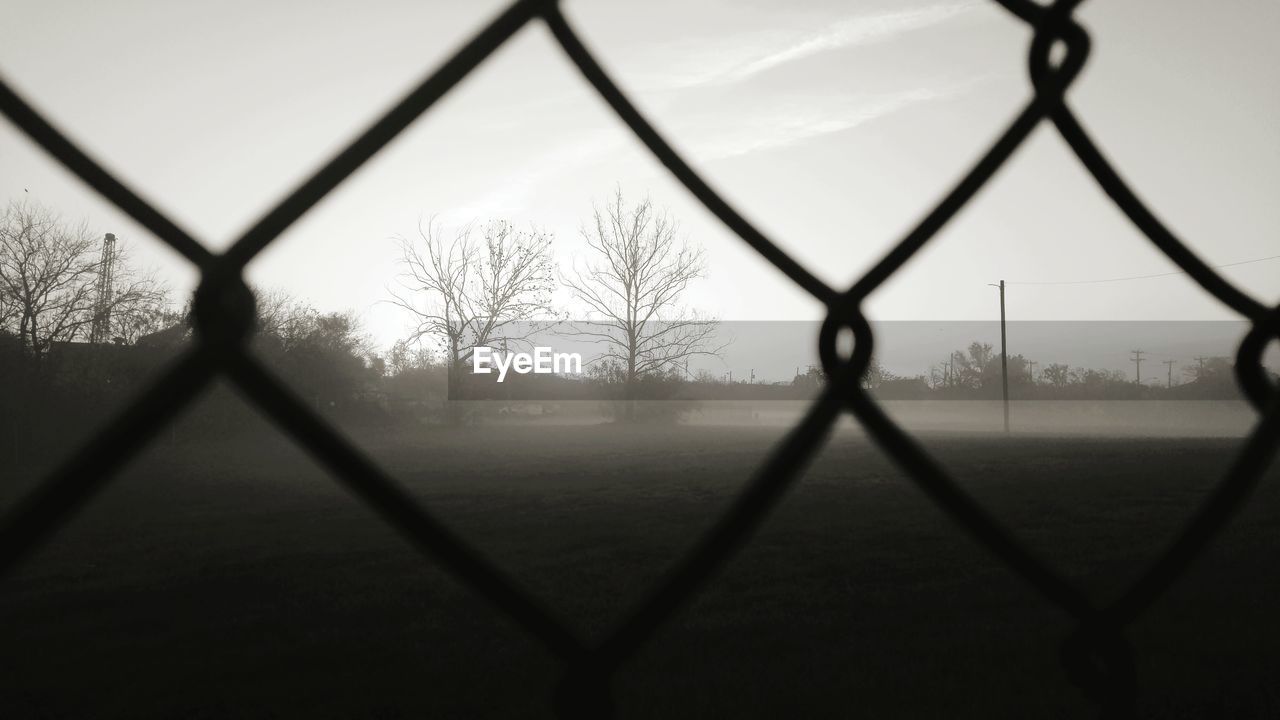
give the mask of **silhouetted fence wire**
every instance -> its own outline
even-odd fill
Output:
[[[0,575],[8,571],[95,494],[218,375],[226,375],[259,408],[386,521],[544,643],[564,662],[565,674],[555,697],[562,716],[600,717],[611,713],[610,679],[620,667],[741,548],[818,451],[843,410],[851,413],[921,489],[977,540],[1052,603],[1078,620],[1078,629],[1060,648],[1068,676],[1110,717],[1134,712],[1138,681],[1125,631],[1185,570],[1245,501],[1280,447],[1280,395],[1262,367],[1263,350],[1280,335],[1280,308],[1268,307],[1226,281],[1182,243],[1137,197],[1093,142],[1064,97],[1089,55],[1090,37],[1071,15],[1082,0],[1062,0],[1046,6],[1027,0],[996,0],[1035,31],[1027,63],[1034,94],[987,152],[893,249],[846,291],[834,290],[808,271],[734,210],[673,150],[605,73],[552,0],[520,0],[501,13],[453,56],[256,223],[223,254],[215,254],[81,151],[1,81],[0,112],[84,181],[197,266],[202,278],[193,307],[198,341],[130,407],[9,511],[0,524]],[[632,131],[690,192],[749,245],[828,308],[817,345],[828,380],[826,388],[713,527],[620,624],[603,639],[585,639],[438,520],[260,364],[246,348],[254,323],[254,299],[241,274],[247,263],[526,24],[537,19],[544,20],[569,58]],[[1261,416],[1224,477],[1170,545],[1120,598],[1101,607],[1035,554],[959,486],[943,466],[887,416],[858,382],[869,367],[874,339],[861,302],[925,245],[985,184],[1042,121],[1051,122],[1096,181],[1143,234],[1207,292],[1253,323],[1237,353],[1236,374],[1245,396]],[[836,336],[847,328],[856,338],[850,358],[836,352]],[[1050,54],[1056,44],[1066,50],[1055,63]]]

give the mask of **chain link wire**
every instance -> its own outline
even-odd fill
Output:
[[[1094,143],[1067,102],[1066,93],[1088,58],[1091,39],[1072,14],[1082,0],[1061,0],[1045,6],[1029,0],[994,0],[1035,31],[1027,61],[1033,96],[970,171],[875,265],[844,292],[831,288],[788,255],[729,205],[675,152],[603,70],[553,0],[517,0],[465,44],[459,51],[245,232],[225,253],[215,254],[80,150],[0,79],[0,112],[77,176],[198,267],[202,277],[193,306],[197,341],[137,400],[0,519],[0,578],[59,528],[219,375],[225,376],[341,483],[426,555],[436,560],[531,633],[561,660],[565,671],[555,694],[556,711],[563,717],[606,717],[613,714],[610,684],[618,669],[742,547],[817,453],[842,413],[850,412],[876,442],[937,505],[1045,599],[1077,619],[1077,629],[1061,647],[1061,660],[1070,679],[1097,704],[1102,717],[1127,717],[1136,710],[1137,676],[1125,629],[1161,596],[1243,505],[1280,448],[1280,394],[1261,365],[1264,348],[1280,336],[1280,307],[1270,308],[1225,280],[1178,239],[1135,194]],[[828,308],[817,346],[829,383],[716,523],[611,633],[593,642],[583,638],[431,513],[270,373],[246,348],[254,323],[254,299],[241,274],[248,262],[529,22],[541,19],[585,78],[652,153],[710,211],[747,244]],[[1051,123],[1104,191],[1146,237],[1207,292],[1252,323],[1236,357],[1237,382],[1260,417],[1222,479],[1172,542],[1117,600],[1100,606],[1038,557],[975,500],[915,439],[894,423],[859,383],[870,363],[874,339],[861,302],[924,246],[990,179],[1042,121]],[[836,352],[836,335],[847,328],[856,338],[851,358]],[[1051,51],[1057,46],[1066,50],[1055,63]]]

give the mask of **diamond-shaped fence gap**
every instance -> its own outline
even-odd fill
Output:
[[[444,715],[470,707],[501,715],[517,711],[526,698],[546,696],[557,677],[553,655],[434,560],[425,557],[339,485],[329,473],[220,382],[131,464],[48,544],[19,567],[0,596],[0,615],[16,625],[0,655],[0,665],[22,668],[4,676],[1,707],[17,707],[25,693],[47,714],[90,714],[112,707],[161,714],[259,699],[258,708],[305,709],[316,714],[358,714],[368,707],[366,692],[375,691],[391,706]],[[506,667],[500,693],[482,670],[494,661]],[[60,687],[68,673],[85,679],[73,694]],[[133,681],[140,674],[158,679],[160,690]],[[451,693],[424,692],[424,679],[431,687],[448,686]],[[359,689],[348,686],[353,675],[361,677]],[[66,622],[44,621],[60,614]]]
[[[1026,101],[1025,80],[1006,71],[1009,58],[1023,55],[1024,30],[1002,23],[1002,10],[978,5],[924,12],[901,12],[889,9],[851,9],[835,25],[820,25],[807,12],[756,7],[738,10],[728,19],[710,7],[697,11],[674,7],[618,9],[571,3],[564,8],[570,24],[632,103],[709,185],[775,243],[825,282],[846,286],[880,256],[920,211],[919,198],[942,194],[983,148],[975,139],[1007,122],[1009,113]],[[681,43],[665,38],[661,26],[668,12],[688,18]],[[888,85],[882,68],[890,65],[910,79]]]
[[[506,220],[522,232],[536,221],[538,229],[554,233],[555,258],[566,271],[587,261],[577,226],[591,217],[593,199],[602,207],[616,187],[650,187],[646,178],[660,178],[668,185],[667,197],[683,198],[684,190],[668,179],[607,110],[591,111],[592,93],[571,74],[545,72],[546,83],[523,83],[513,99],[508,81],[511,73],[537,66],[547,49],[523,33],[480,70],[475,79],[444,100],[447,110],[408,130],[405,143],[389,150],[286,234],[250,271],[251,280],[261,289],[260,312],[270,303],[276,273],[289,276],[309,300],[336,291],[349,292],[363,281],[343,283],[363,266],[380,282],[364,295],[391,299],[385,289],[402,269],[393,262],[370,262],[370,246],[382,246],[394,257],[399,253],[394,234],[420,244],[419,219],[428,227],[435,208],[459,208],[437,218],[447,244],[466,223],[474,221],[477,241],[490,221]],[[414,418],[410,430],[390,437],[382,430],[358,432],[354,427],[371,418],[346,415],[351,396],[362,392],[360,367],[338,395],[289,362],[288,351],[261,337],[253,345],[255,355],[292,388],[308,408],[345,431],[345,437],[380,462],[409,458],[413,476],[427,488],[435,481],[471,492],[485,475],[467,470],[466,462],[483,462],[492,449],[479,442],[454,465],[439,457],[449,446],[436,442],[441,436],[456,444],[469,432],[415,422],[446,423],[446,388],[435,386],[423,416]],[[611,585],[599,593],[572,593],[568,600],[604,600],[603,607],[582,608],[592,629],[611,625],[620,612],[642,598],[642,580],[659,577],[680,548],[665,548],[662,553],[639,548],[636,561],[654,563],[639,579],[588,565],[583,572],[600,574],[599,582],[625,584],[630,595]],[[496,554],[492,559],[526,583],[543,582],[547,589],[564,590],[555,572],[538,572],[547,560],[528,557],[539,543],[498,532],[498,540],[517,562]],[[719,275],[725,288],[741,277],[711,261],[708,281],[695,282],[685,303],[701,311],[719,312],[724,304],[705,305],[718,294],[700,287]],[[521,421],[531,403],[489,403],[472,421]],[[588,536],[569,534],[567,555],[573,556],[593,544],[589,533],[602,533],[613,543],[612,526],[578,515]],[[371,307],[363,318],[383,317],[383,331],[409,333],[411,321],[387,303]],[[582,428],[564,427],[547,431],[542,441],[556,453],[556,460],[574,466],[573,454],[561,447]],[[528,152],[528,133],[515,138],[509,131],[515,124],[540,126],[553,149]],[[528,468],[504,460],[496,480],[517,486]],[[606,475],[644,494],[646,484],[628,480],[624,459],[617,459]],[[565,528],[535,517],[530,520],[552,545]],[[680,525],[673,541],[692,541],[710,520]],[[482,534],[505,509],[499,502],[475,529]],[[321,253],[312,237],[323,234],[340,247]],[[743,257],[738,246],[721,246],[717,258]],[[704,237],[691,220],[683,230],[695,244]],[[495,102],[511,106],[510,116],[493,116],[490,109]],[[300,254],[313,277],[297,278]],[[751,458],[763,458],[767,445],[752,446]],[[742,475],[716,477],[740,483],[749,473],[744,465]],[[659,401],[652,408],[663,414],[677,409]],[[670,207],[672,218],[688,219],[682,208]],[[343,308],[340,300],[319,309],[323,313]],[[625,443],[625,430],[611,428],[611,436]],[[429,145],[437,133],[450,140],[445,145]],[[534,481],[529,490],[535,497],[546,492]],[[481,118],[467,112],[472,106],[486,109]],[[428,472],[432,462],[448,469],[439,473]],[[775,286],[789,284],[770,270]],[[583,136],[594,137],[584,149],[577,144]],[[590,401],[596,423],[604,418]],[[715,498],[727,507],[729,492]],[[500,493],[489,492],[489,501],[501,500]],[[552,194],[542,185],[560,184]],[[642,180],[625,182],[634,171]],[[687,212],[706,213],[692,204]],[[334,230],[342,222],[351,232]],[[592,563],[602,557],[587,551]],[[664,198],[653,189],[655,204]],[[476,546],[488,551],[482,537]],[[539,483],[546,468],[537,468]],[[403,470],[391,469],[398,480]]]

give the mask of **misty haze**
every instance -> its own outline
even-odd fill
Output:
[[[1280,717],[1280,634],[1272,566],[1280,541],[1280,268],[1279,5],[1263,0],[1235,3],[928,0],[782,3],[571,2],[102,4],[18,0],[0,8],[0,565],[0,718]]]

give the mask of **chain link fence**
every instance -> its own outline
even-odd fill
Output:
[[[90,158],[1,81],[0,111],[80,178],[197,266],[202,277],[193,306],[198,340],[138,400],[10,510],[0,523],[0,576],[8,572],[97,492],[218,375],[224,375],[343,484],[414,544],[511,617],[561,659],[565,674],[555,695],[561,716],[602,718],[611,714],[610,678],[747,540],[810,461],[841,414],[848,410],[921,489],[964,529],[1044,597],[1077,619],[1077,629],[1061,648],[1061,660],[1071,680],[1110,718],[1133,714],[1138,685],[1133,656],[1124,631],[1173,583],[1245,502],[1280,446],[1280,396],[1260,362],[1266,345],[1280,337],[1280,309],[1266,306],[1226,281],[1188,249],[1142,202],[1095,145],[1064,96],[1089,56],[1090,37],[1071,15],[1082,0],[1060,0],[1048,6],[1027,0],[996,0],[1035,31],[1027,63],[1034,94],[986,153],[892,250],[846,291],[827,286],[751,225],[699,177],[644,118],[598,64],[553,0],[519,0],[499,15],[446,62],[240,237],[225,253],[216,255]],[[667,576],[605,639],[584,640],[435,517],[266,370],[246,349],[254,324],[254,298],[241,276],[247,263],[526,24],[544,21],[570,60],[642,142],[713,213],[749,245],[828,308],[817,342],[829,383],[724,514]],[[1099,185],[1141,232],[1199,285],[1252,324],[1235,357],[1237,380],[1260,417],[1220,482],[1165,551],[1113,603],[1099,605],[1033,553],[969,495],[927,451],[887,416],[858,382],[870,364],[874,339],[861,303],[933,237],[1000,168],[1041,122],[1051,122]],[[856,343],[847,358],[836,350],[836,336],[852,331]]]

